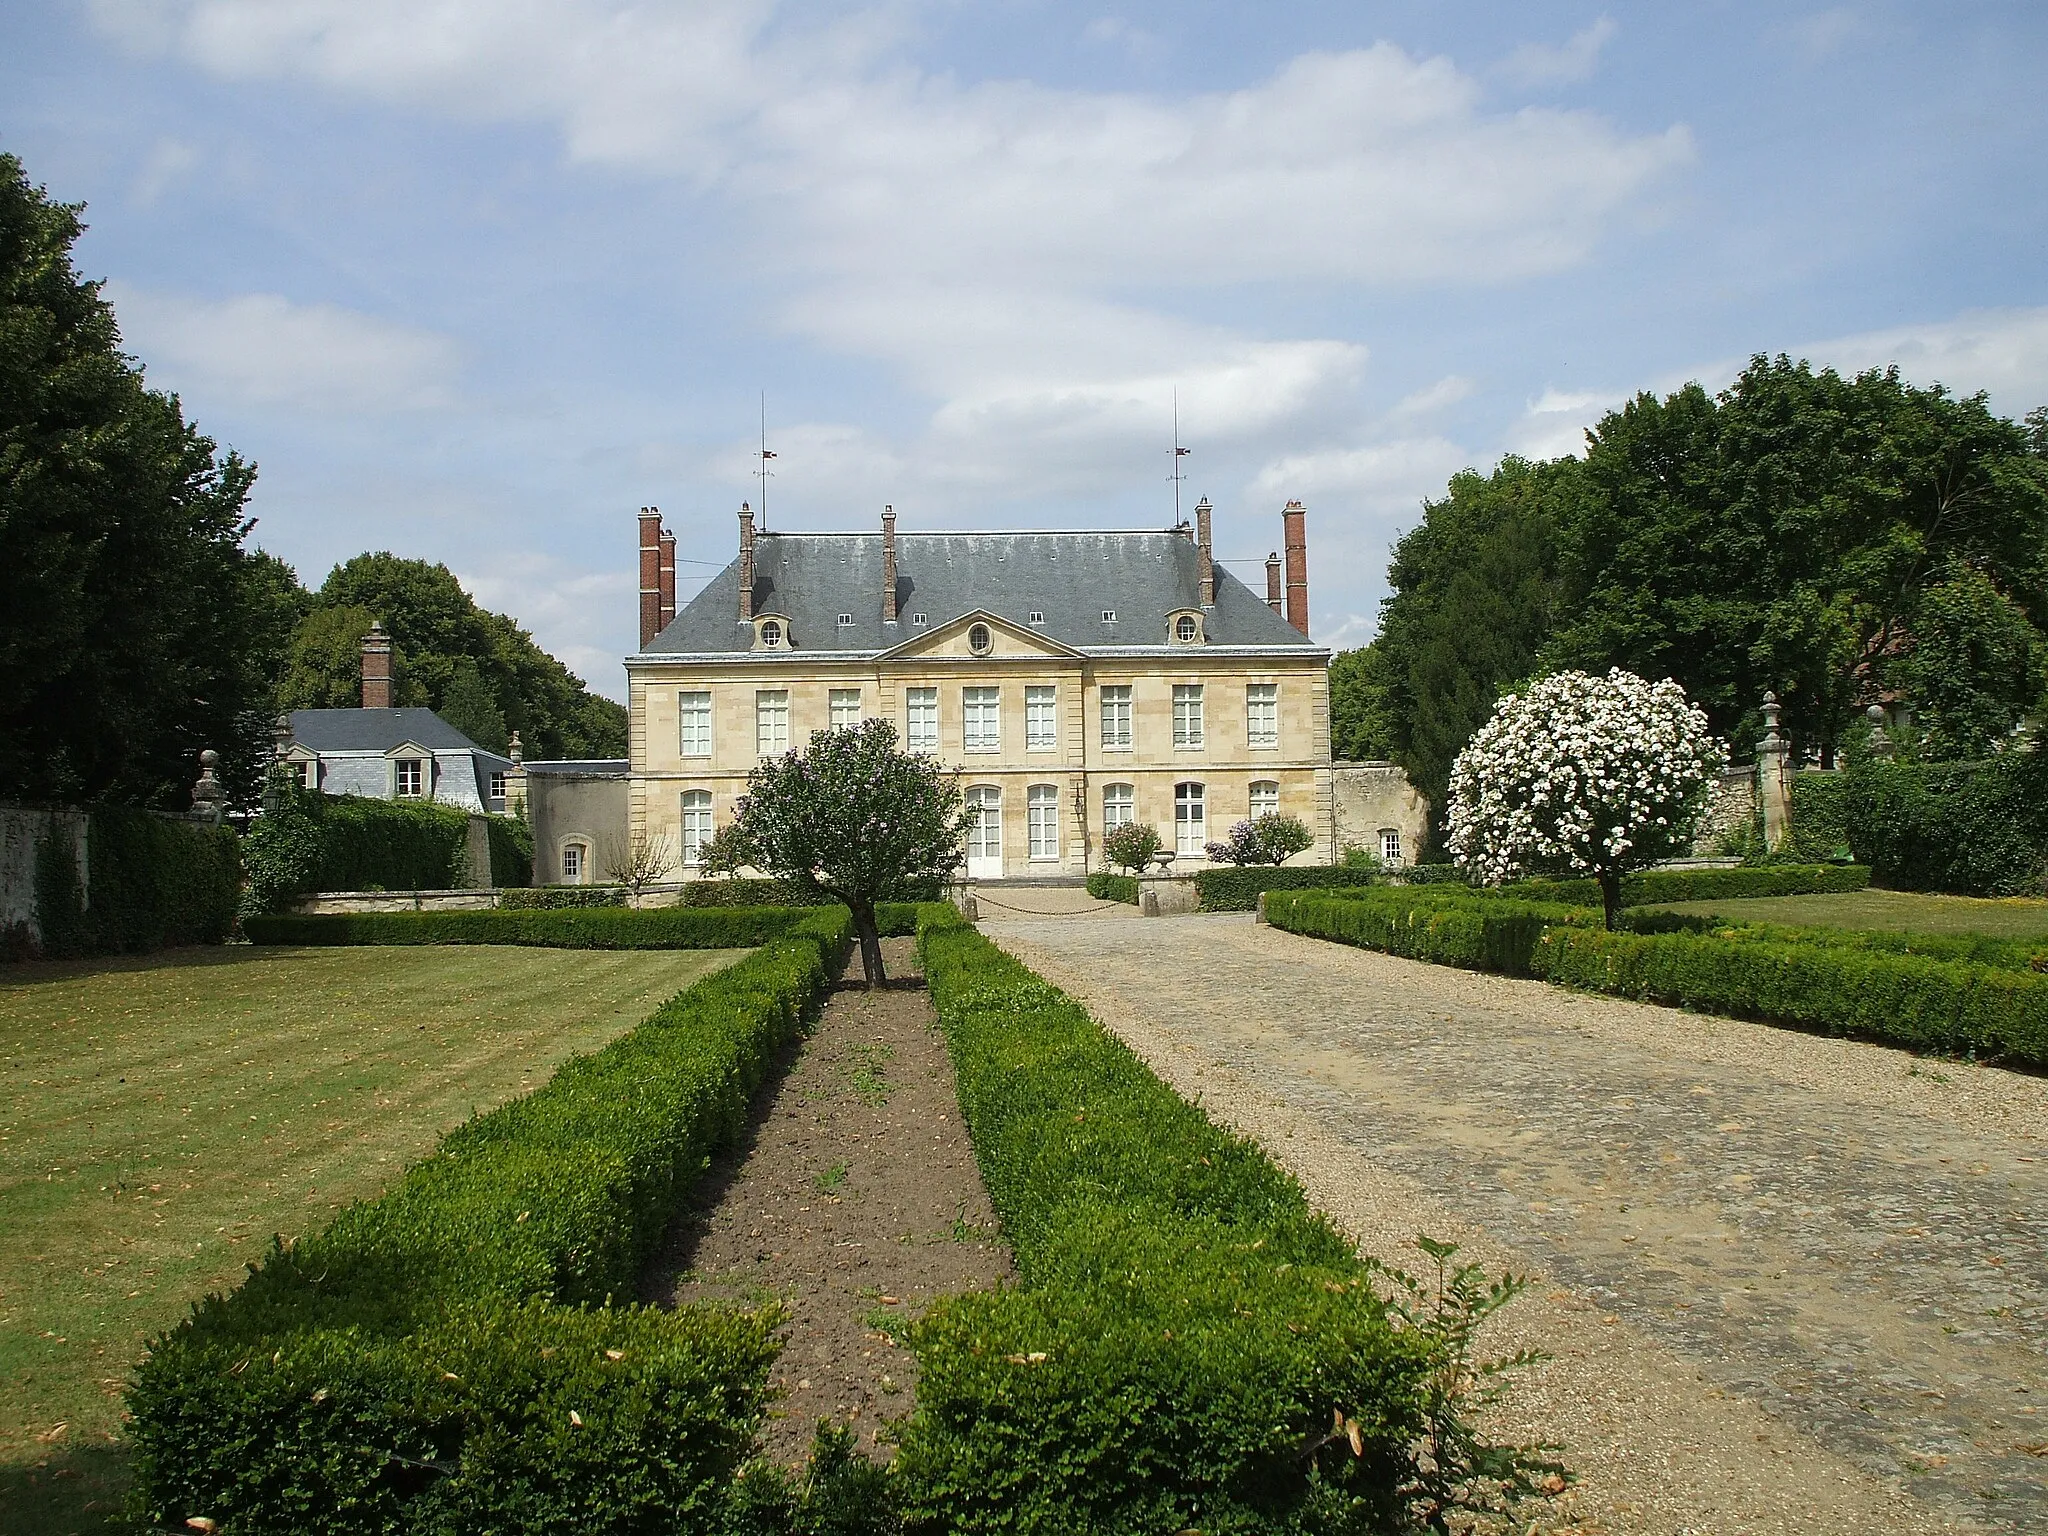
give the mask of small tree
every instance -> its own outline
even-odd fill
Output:
[[[1453,764],[1448,844],[1457,862],[1493,885],[1525,873],[1593,876],[1600,884],[1607,926],[1613,927],[1623,875],[1689,850],[1726,750],[1709,732],[1706,717],[1672,680],[1654,683],[1616,667],[1603,678],[1572,670],[1556,674],[1502,699]]]
[[[676,859],[671,841],[665,834],[650,838],[637,832],[629,840],[611,839],[605,844],[605,873],[612,880],[627,887],[636,899],[646,885],[657,882],[675,867]]]
[[[1313,846],[1314,836],[1299,818],[1270,811],[1254,820],[1241,820],[1230,829],[1227,842],[1209,842],[1204,849],[1211,860],[1238,865],[1281,865],[1290,856]]]
[[[891,723],[870,718],[854,726],[814,732],[806,748],[766,760],[753,770],[735,820],[703,849],[706,871],[717,873],[752,867],[832,896],[850,908],[861,948],[865,978],[871,987],[885,982],[875,907],[888,892],[910,881],[948,879],[961,862],[970,813],[962,802],[957,779],[929,755],[901,752]]]
[[[1156,828],[1147,823],[1123,822],[1105,833],[1102,845],[1105,857],[1109,862],[1134,874],[1140,873],[1164,845]]]

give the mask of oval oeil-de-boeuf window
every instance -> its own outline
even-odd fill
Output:
[[[978,655],[986,654],[992,649],[992,636],[988,626],[978,623],[970,627],[968,634],[968,643],[971,651]]]
[[[1197,625],[1195,619],[1190,615],[1182,615],[1176,622],[1176,635],[1179,640],[1185,642],[1193,641],[1196,637],[1197,631]]]
[[[763,623],[760,633],[763,644],[770,646],[780,645],[782,633],[781,625],[775,621],[771,620]]]

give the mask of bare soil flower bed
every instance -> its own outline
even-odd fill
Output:
[[[994,1285],[1012,1273],[958,1108],[953,1071],[928,998],[918,985],[913,940],[884,940],[892,986],[872,993],[843,983],[732,1151],[709,1171],[645,1282],[644,1299],[660,1303],[724,1301],[747,1306],[778,1297],[792,1313],[773,1381],[785,1395],[766,1432],[767,1454],[785,1465],[802,1463],[820,1419],[847,1424],[884,1460],[891,1454],[884,1421],[907,1416],[914,1401],[915,1358],[894,1343],[888,1320],[912,1318],[938,1296]]]

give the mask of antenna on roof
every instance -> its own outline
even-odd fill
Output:
[[[1173,472],[1169,478],[1174,484],[1174,501],[1175,517],[1174,526],[1177,530],[1182,525],[1181,504],[1181,484],[1186,478],[1180,461],[1192,451],[1181,445],[1178,432],[1177,387],[1173,393]]]
[[[778,456],[766,448],[765,427],[765,390],[761,395],[760,447],[758,452],[759,466],[754,474],[760,481],[760,531],[767,532],[768,495],[767,479],[773,477],[773,472],[769,467],[769,462]]]

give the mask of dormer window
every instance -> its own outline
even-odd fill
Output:
[[[397,798],[417,798],[422,796],[424,781],[424,765],[421,760],[413,758],[402,758],[394,762],[394,791]]]
[[[1102,623],[1112,623],[1116,622],[1116,612],[1112,609],[1107,609],[1102,611]]]
[[[1197,624],[1193,617],[1188,615],[1182,615],[1176,622],[1175,634],[1177,639],[1183,642],[1192,642],[1197,636]]]
[[[968,646],[973,655],[984,656],[990,653],[993,645],[992,634],[988,626],[982,622],[971,625],[967,635]]]
[[[786,649],[789,645],[789,634],[785,620],[777,617],[761,617],[756,620],[756,649]]]
[[[1204,625],[1201,615],[1192,611],[1183,611],[1169,616],[1168,637],[1173,644],[1191,645],[1201,643],[1204,639]]]
[[[836,620],[837,626],[843,628],[852,626],[853,622],[853,614],[843,612],[838,614]]]
[[[911,620],[914,626],[924,626],[928,624],[928,615],[923,612],[912,613]]]
[[[1045,616],[1042,611],[1032,610],[1029,614],[1029,623],[1033,625],[1042,625],[1045,621]]]
[[[778,621],[768,620],[761,625],[760,633],[763,645],[776,646],[781,643],[782,635],[782,627]]]

